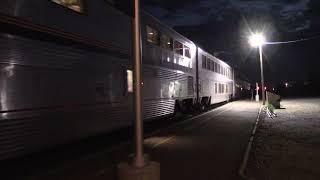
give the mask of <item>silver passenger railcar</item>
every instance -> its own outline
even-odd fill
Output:
[[[198,48],[198,60],[199,66],[198,64],[199,78],[199,95],[200,101],[202,106],[208,106],[212,104],[228,101],[234,96],[234,90],[233,71],[231,67],[227,64],[219,59],[213,56],[202,49]]]
[[[142,47],[143,55],[142,59],[143,63],[143,87],[144,109],[144,115],[145,119],[150,119],[164,115],[169,115],[174,113],[175,108],[179,107],[181,109],[185,110],[192,105],[195,98],[195,89],[196,59],[195,61],[196,53],[195,44],[189,40],[163,24],[147,13],[142,13],[142,22],[141,29],[142,33],[143,49]]]
[[[0,6],[0,159],[14,157],[47,147],[106,132],[122,127],[131,125],[133,114],[133,103],[132,38],[131,30],[132,24],[132,18],[114,7],[114,1],[102,0],[91,1],[87,0],[35,0],[31,1],[11,0],[2,0]],[[144,104],[143,109],[144,121],[171,115],[176,111],[187,112],[200,104],[204,106],[224,101],[228,101],[234,92],[232,70],[227,64],[199,48],[191,41],[163,24],[147,13],[142,13],[141,34],[142,32],[143,92]]]

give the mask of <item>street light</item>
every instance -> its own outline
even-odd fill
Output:
[[[249,44],[253,47],[258,47],[259,49],[260,60],[261,76],[261,81],[262,89],[261,87],[262,93],[262,97],[263,105],[265,105],[265,94],[264,77],[263,68],[262,51],[262,47],[266,42],[265,37],[260,33],[255,33],[257,34],[252,34],[249,38]]]

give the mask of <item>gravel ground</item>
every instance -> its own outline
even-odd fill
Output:
[[[320,159],[320,98],[308,99],[295,99],[285,100],[281,102],[283,109],[276,110],[278,117],[272,119],[263,114],[261,116],[261,122],[254,141],[253,148],[251,152],[247,172],[250,177],[255,177],[252,179],[263,180],[313,180],[320,179],[320,173],[319,169]]]

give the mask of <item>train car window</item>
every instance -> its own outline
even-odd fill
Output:
[[[207,66],[207,70],[210,70],[210,65],[211,67],[210,60],[207,56],[206,58]]]
[[[164,34],[162,34],[160,38],[160,46],[163,48],[172,50],[173,48],[173,40],[171,38]]]
[[[127,70],[127,91],[129,92],[133,92],[133,71],[129,70]]]
[[[51,2],[58,4],[70,9],[79,13],[83,13],[84,11],[84,5],[83,0],[51,0]]]
[[[189,47],[184,45],[184,55],[189,58],[191,58],[190,49]]]
[[[214,66],[213,61],[210,60],[210,69],[211,71],[215,68],[212,66]]]
[[[211,61],[211,69],[209,70],[214,71],[214,61]]]
[[[207,70],[210,70],[211,68],[211,60],[207,57],[206,56],[207,62]]]
[[[147,35],[147,41],[151,43],[159,45],[159,35],[158,31],[154,29],[147,25],[146,27]]]
[[[229,89],[228,84],[226,86],[226,93],[228,93]]]
[[[206,69],[206,56],[202,55],[202,68],[205,69]]]
[[[218,70],[218,65],[215,61],[215,66],[214,69],[216,70],[214,70],[217,74]]]
[[[215,82],[215,94],[219,93],[218,92],[217,82],[216,84]]]
[[[177,41],[174,41],[174,52],[177,54],[183,55],[183,44]]]
[[[217,73],[220,73],[220,66],[221,65],[217,64]]]
[[[225,84],[222,84],[222,93],[225,93]]]

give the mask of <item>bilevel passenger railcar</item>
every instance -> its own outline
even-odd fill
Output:
[[[199,87],[199,95],[200,101],[203,107],[208,106],[212,104],[228,101],[234,96],[233,70],[229,65],[217,58],[199,48],[198,49],[198,55]]]
[[[178,107],[182,110],[186,110],[193,105],[195,97],[195,91],[196,59],[196,47],[194,43],[163,24],[147,13],[142,13],[142,20],[141,29],[143,49],[142,47],[143,57],[143,87],[144,109],[144,115],[145,119],[150,119],[164,115],[169,115],[173,113],[176,107]]]
[[[132,18],[115,8],[106,0],[74,0],[70,1],[60,0],[2,0],[0,6],[0,159],[15,157],[47,147],[106,132],[122,127],[131,125],[133,116],[132,45]],[[148,120],[173,114],[175,110],[187,111],[192,108],[198,99],[206,105],[228,100],[232,91],[231,67],[207,53],[197,48],[194,43],[161,23],[147,13],[142,13],[142,42],[144,119]],[[197,86],[197,76],[200,81]],[[200,58],[205,56],[206,61]]]

